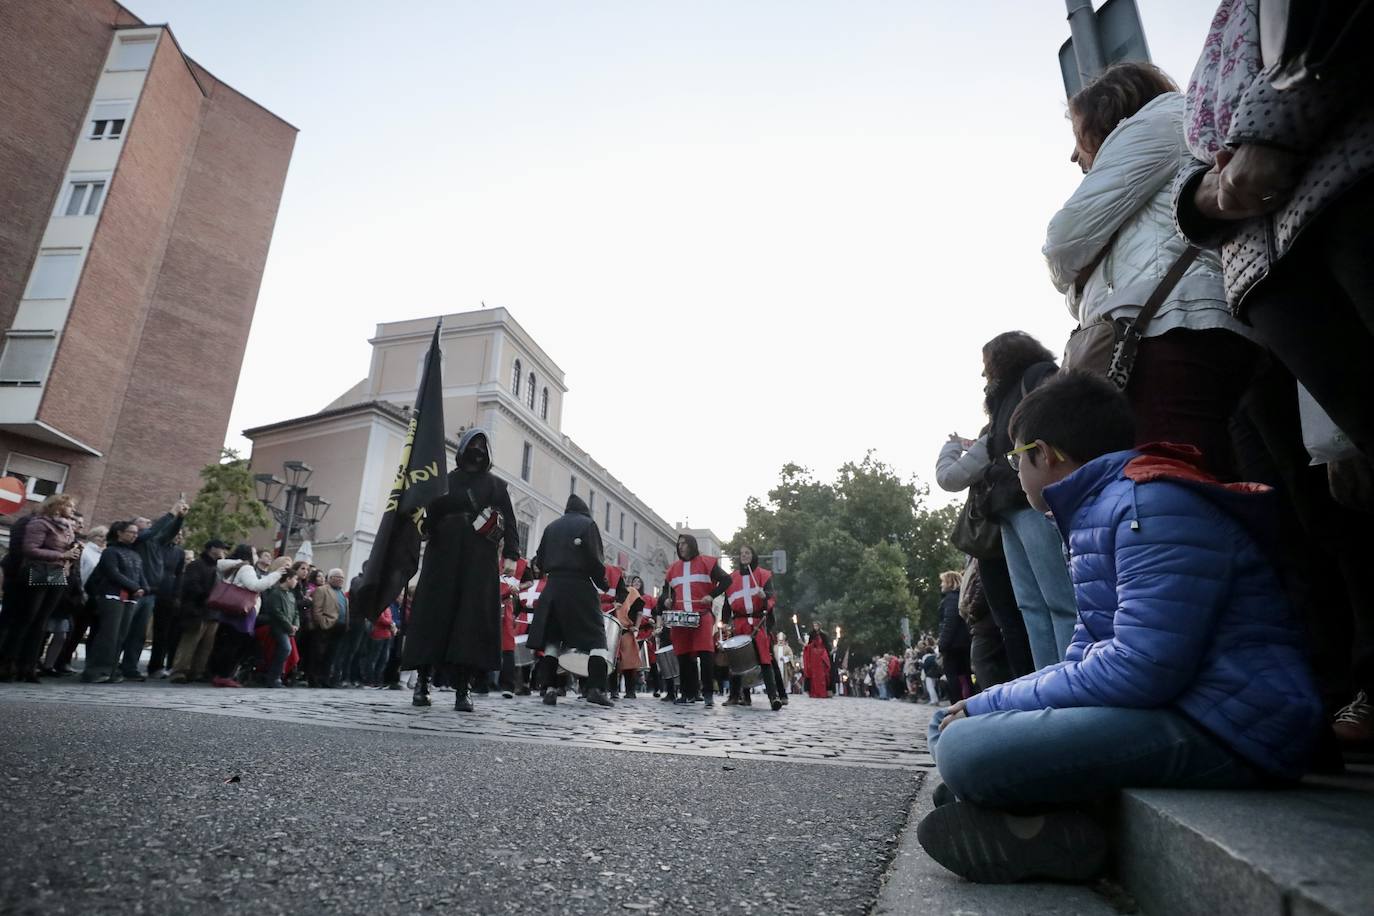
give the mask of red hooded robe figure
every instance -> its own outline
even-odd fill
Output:
[[[812,630],[803,654],[803,673],[808,682],[810,696],[816,698],[827,698],[831,671],[831,659],[819,632]]]

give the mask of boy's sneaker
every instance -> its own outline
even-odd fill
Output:
[[[1341,742],[1354,745],[1366,744],[1374,742],[1374,706],[1370,703],[1366,691],[1359,691],[1352,702],[1337,712],[1331,728]]]
[[[1032,817],[1015,816],[956,800],[936,808],[919,823],[917,837],[924,850],[937,862],[955,874],[977,883],[1011,883],[1034,878],[1074,882],[1092,880],[1103,868],[1106,857],[1106,837],[1098,823],[1081,811],[1060,811]]]

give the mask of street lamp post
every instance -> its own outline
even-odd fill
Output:
[[[283,469],[285,480],[268,473],[259,473],[254,476],[257,498],[268,510],[281,529],[281,542],[275,554],[282,557],[288,549],[290,538],[299,518],[303,526],[312,528],[322,520],[330,505],[328,501],[309,493],[306,486],[313,472],[312,468],[298,460],[284,461]],[[277,506],[278,499],[284,495],[283,506]]]
[[[1066,0],[1068,19],[1070,26],[1074,52],[1082,85],[1086,85],[1102,73],[1105,68],[1105,60],[1098,33],[1097,17],[1094,11],[1092,0]]]

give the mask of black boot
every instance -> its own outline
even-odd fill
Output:
[[[428,707],[432,705],[430,694],[430,666],[420,666],[417,671],[417,678],[412,700],[412,704],[417,707]]]
[[[613,705],[606,691],[608,665],[606,661],[599,656],[592,656],[589,660],[585,699],[588,703],[608,707]]]
[[[701,693],[705,707],[714,707],[714,653],[702,653],[698,655],[701,677]]]
[[[466,683],[457,683],[454,688],[455,694],[454,710],[461,712],[474,712],[474,707],[471,701],[468,687]]]
[[[663,678],[663,692],[661,697],[661,701],[672,702],[676,702],[677,694],[675,679],[671,678]]]
[[[679,679],[680,695],[674,702],[680,705],[700,701],[700,690],[699,669],[695,659],[691,655],[679,657],[680,665],[680,672]]]
[[[766,694],[770,702],[771,710],[776,711],[781,710],[782,702],[778,696],[772,666],[764,666],[762,670],[762,678]]]
[[[548,655],[541,657],[534,670],[533,675],[536,688],[541,690],[543,703],[550,706],[556,705],[559,694],[558,685],[558,666],[557,659]]]

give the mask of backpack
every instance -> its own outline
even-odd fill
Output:
[[[921,668],[924,675],[931,678],[939,678],[942,674],[942,670],[937,657],[934,653],[929,653],[922,659]]]

